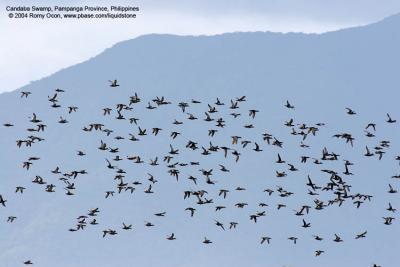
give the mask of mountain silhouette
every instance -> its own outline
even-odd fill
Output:
[[[387,114],[400,118],[398,106],[400,79],[398,73],[400,62],[400,15],[395,15],[374,24],[320,34],[256,32],[239,32],[210,36],[180,36],[164,34],[150,34],[119,43],[90,59],[8,93],[0,94],[0,124],[11,123],[14,127],[0,127],[0,192],[7,200],[7,206],[0,209],[0,266],[18,266],[29,258],[37,266],[211,266],[371,266],[376,262],[383,266],[394,266],[400,259],[397,252],[400,229],[395,221],[390,228],[384,227],[382,218],[388,202],[400,206],[399,200],[386,194],[389,182],[399,188],[392,176],[400,169],[394,158],[398,152],[398,126],[386,124]],[[254,151],[244,152],[237,164],[231,157],[226,165],[230,172],[214,174],[218,181],[214,187],[207,187],[210,195],[227,186],[231,189],[225,202],[215,197],[215,205],[222,203],[230,208],[217,212],[198,207],[192,219],[186,209],[190,204],[183,201],[183,191],[196,188],[186,178],[190,173],[202,178],[198,165],[181,174],[179,183],[162,168],[150,168],[124,161],[109,163],[130,170],[125,179],[143,181],[134,194],[122,193],[106,199],[105,192],[115,186],[114,171],[106,168],[113,155],[97,150],[102,140],[113,148],[118,147],[123,157],[140,154],[146,162],[158,155],[160,163],[172,144],[186,160],[198,159],[185,150],[186,140],[192,138],[208,146],[207,128],[194,121],[186,122],[187,115],[177,106],[179,102],[195,99],[203,102],[197,106],[192,103],[188,111],[204,119],[204,109],[218,98],[226,104],[243,95],[247,96],[243,106],[241,121],[234,133],[251,138],[260,138],[262,132],[267,131],[284,139],[284,151],[261,143],[263,157]],[[299,159],[303,152],[282,122],[291,120],[313,124],[324,121],[327,128],[321,128],[322,139],[311,139],[308,154],[320,155],[323,146],[357,162],[350,170],[356,174],[350,179],[353,189],[375,196],[368,207],[356,209],[352,205],[312,213],[305,221],[313,224],[311,230],[301,229],[301,218],[293,219],[292,208],[313,202],[314,198],[305,194],[308,173],[318,185],[324,181],[319,169],[303,169],[279,183],[275,176],[277,152],[287,162],[295,162],[295,166],[301,166]],[[118,143],[111,137],[138,133],[138,127],[127,120],[116,120],[115,105],[128,101],[136,92],[143,101],[132,111],[148,134],[139,138],[147,141]],[[37,134],[46,139],[29,147],[16,147],[16,141],[26,138],[34,112],[47,126],[47,130]],[[58,165],[62,171],[87,170],[88,174],[80,175],[75,180],[75,196],[66,196],[60,176],[50,172]],[[77,217],[97,207],[101,210],[97,218],[101,225],[87,227],[84,231],[69,232]],[[296,196],[285,199],[286,211],[276,210],[279,198],[267,198],[263,188],[276,188],[277,183],[294,192]],[[380,140],[391,140],[392,149],[379,161],[363,157],[366,143],[371,148]],[[256,206],[261,198],[272,207],[267,208],[267,217],[256,224],[247,215],[262,210]],[[325,233],[324,238],[333,240],[336,233],[346,242],[317,246],[311,234]],[[94,123],[100,123],[114,131],[109,138],[102,132],[85,133],[81,128]],[[356,137],[354,147],[331,138],[335,133],[354,132]],[[170,140],[169,133],[180,128],[172,124],[175,118],[185,120],[183,135],[185,139]],[[165,96],[172,105],[151,110],[144,108],[157,96]],[[45,187],[31,183],[37,174],[56,186],[54,193],[45,192]],[[202,166],[209,169],[226,159],[222,155],[201,158]],[[377,137],[373,141],[364,136],[364,128],[370,122],[377,122]],[[133,226],[131,231],[120,230],[116,236],[101,237],[105,228],[122,228],[122,223]],[[211,142],[220,143],[230,140],[232,132],[222,129]],[[225,229],[234,218],[241,222],[236,231],[226,232],[216,222],[225,222]],[[153,185],[154,195],[146,194],[148,172],[159,181]],[[244,202],[253,203],[243,211],[231,208],[242,196]],[[50,101],[58,88],[66,91],[57,93],[61,107],[52,109]],[[22,163],[34,155],[41,158],[27,170],[22,168]],[[368,229],[368,237],[360,242],[354,240],[354,232],[361,233]],[[262,235],[272,236],[271,245],[259,247]],[[154,141],[150,135],[154,126],[163,129]],[[347,106],[357,111],[356,119],[346,114]],[[283,107],[288,99],[296,107],[293,111]],[[249,109],[259,110],[253,121],[248,115]],[[299,236],[296,246],[286,238],[290,236]],[[317,248],[327,252],[317,258],[313,255]],[[113,108],[110,116],[103,116],[103,108]],[[26,188],[22,195],[14,192],[18,185]],[[256,129],[244,129],[242,124],[256,124]],[[78,106],[77,112],[68,113],[68,106]],[[6,222],[8,216],[18,217],[12,224]],[[226,115],[227,124],[234,124],[234,119]],[[21,98],[21,92],[32,92],[27,98]],[[239,186],[245,187],[244,192],[231,190]],[[109,87],[112,80],[116,80],[119,86]],[[145,226],[145,222],[154,223],[154,228]],[[165,218],[153,214],[167,212]],[[79,149],[87,155],[77,156]],[[334,167],[342,169],[342,161]],[[234,201],[229,199],[229,194],[236,196]],[[206,240],[212,240],[209,245],[202,244]],[[64,118],[68,123],[57,123]]]

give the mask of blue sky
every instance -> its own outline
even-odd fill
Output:
[[[85,60],[98,54],[106,48],[120,41],[130,39],[147,33],[166,33],[190,35],[207,34],[214,34],[238,31],[318,32],[318,33],[375,22],[400,11],[400,1],[375,1],[371,0],[361,1],[314,1],[194,1],[96,1],[91,3],[98,4],[100,3],[118,5],[133,3],[141,8],[138,19],[133,22],[110,21],[104,22],[78,22],[72,21],[59,23],[52,21],[23,21],[9,20],[5,11],[5,6],[12,4],[69,4],[90,4],[90,1],[14,1],[6,0],[0,2],[0,26],[2,33],[0,37],[1,46],[0,55],[0,92],[13,90],[33,80],[37,80],[58,70]]]

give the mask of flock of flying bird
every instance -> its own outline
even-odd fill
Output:
[[[206,168],[201,165],[201,156],[208,156],[212,154],[221,154],[222,159],[238,163],[246,153],[260,153],[267,150],[268,145],[282,150],[285,144],[279,137],[267,132],[255,135],[250,139],[240,135],[225,136],[226,144],[213,144],[213,138],[222,129],[230,126],[221,115],[223,109],[235,120],[248,116],[250,122],[260,113],[257,109],[243,110],[241,104],[247,101],[246,96],[237,97],[225,103],[218,98],[211,103],[206,103],[207,107],[202,114],[190,114],[191,107],[205,104],[200,101],[193,99],[187,102],[172,103],[163,96],[150,100],[144,108],[149,111],[176,104],[186,118],[172,120],[174,130],[168,132],[169,147],[153,158],[145,159],[140,155],[123,155],[118,146],[109,145],[113,142],[139,142],[148,135],[158,136],[168,130],[156,127],[149,129],[144,128],[140,122],[146,118],[135,117],[135,111],[144,100],[136,93],[124,103],[119,103],[112,107],[105,107],[100,111],[103,117],[125,121],[131,126],[137,125],[137,134],[119,135],[120,129],[110,129],[102,123],[96,122],[82,126],[82,131],[88,134],[101,131],[104,135],[96,149],[105,154],[104,168],[114,173],[112,178],[116,185],[103,193],[106,200],[121,193],[156,195],[157,178],[149,172],[146,181],[127,182],[127,170],[119,167],[120,161],[129,161],[135,164],[146,165],[151,169],[164,164],[168,175],[178,182],[186,178],[196,190],[190,189],[183,192],[183,201],[192,201],[185,210],[193,218],[200,206],[209,207],[210,212],[215,213],[231,207],[214,203],[225,200],[235,191],[245,191],[246,187],[222,188],[217,189],[218,195],[212,195],[208,187],[218,187],[218,181],[215,177],[216,172],[229,174],[228,163],[219,163],[213,168]],[[343,171],[323,167],[321,171],[327,178],[325,183],[316,183],[309,174],[305,181],[308,195],[313,198],[312,204],[301,205],[294,210],[294,215],[301,218],[301,228],[312,228],[312,223],[305,217],[313,210],[320,210],[335,206],[342,206],[347,200],[357,209],[366,203],[372,201],[374,196],[366,193],[354,192],[348,178],[352,174],[351,169],[354,163],[324,146],[319,156],[302,155],[298,162],[289,162],[282,157],[282,152],[276,154],[276,163],[280,170],[275,171],[276,178],[281,179],[300,170],[298,165],[313,164],[317,167],[327,165],[331,162],[343,161]],[[91,171],[83,170],[63,170],[58,165],[50,170],[62,185],[51,183],[38,174],[31,182],[44,187],[44,192],[55,193],[59,187],[69,198],[75,194],[76,186],[75,179],[82,175],[88,175]],[[317,123],[311,126],[304,123],[295,123],[294,119],[290,119],[283,124],[293,136],[299,139],[300,148],[308,149],[307,140],[317,136],[322,127],[326,127],[325,123]],[[54,127],[53,122],[43,122],[38,114],[34,113],[29,118],[32,127],[27,129],[28,135],[25,139],[16,140],[16,144],[20,149],[29,148],[46,139],[39,135],[49,127]],[[209,144],[200,144],[197,140],[184,137],[185,133],[177,129],[182,128],[185,120],[196,121],[204,121],[208,126],[207,132],[209,140]],[[47,97],[51,108],[64,110],[58,121],[59,125],[70,123],[67,118],[68,114],[79,112],[79,107],[75,106],[64,107],[61,102],[62,95],[66,91],[56,88],[54,95]],[[102,208],[96,207],[76,218],[76,224],[68,230],[72,232],[85,230],[89,226],[100,225],[97,216]],[[278,185],[275,189],[269,188],[262,189],[266,197],[277,195],[282,201],[275,206],[278,210],[286,208],[284,199],[296,194]],[[364,156],[382,160],[391,142],[383,139],[374,148],[366,146]],[[133,225],[122,221],[120,228],[107,228],[100,230],[103,238],[109,238],[123,231],[129,231],[134,229]],[[267,207],[273,206],[265,200],[258,204],[259,211],[247,215],[250,221],[257,223],[265,216]],[[387,215],[382,218],[382,223],[389,226],[395,221],[396,208],[389,202],[386,209]],[[239,226],[239,221],[222,222],[216,219],[212,222],[223,231],[232,230]],[[340,133],[332,136],[345,141],[352,148],[355,139],[351,133]],[[29,158],[20,165],[29,171],[34,163],[40,160],[40,154]],[[375,138],[376,123],[368,123],[365,128],[365,135],[370,138]],[[179,156],[184,149],[195,154],[199,160],[187,161]],[[273,243],[272,237],[266,235],[258,238],[261,245]],[[232,208],[245,210],[249,203],[238,201]],[[364,239],[369,231],[354,233],[353,239]],[[186,138],[186,143],[185,147],[178,147],[173,141],[182,138]],[[172,241],[180,237],[173,232],[166,234],[165,239]],[[7,198],[0,193],[0,207],[7,207]],[[331,240],[338,243],[344,242],[344,238],[335,233]],[[23,194],[27,187],[21,185],[15,188],[15,194]],[[118,81],[113,79],[110,83],[111,90],[119,90]],[[387,194],[397,194],[395,186],[388,184]],[[195,173],[186,176],[182,174],[189,167],[196,168]],[[299,236],[287,236],[288,241],[297,244]],[[157,217],[168,217],[167,210],[153,214]],[[211,238],[205,237],[201,241],[208,246],[214,242]],[[357,112],[347,107],[345,111],[349,116],[356,116]],[[295,106],[288,101],[283,106],[289,110],[295,110]],[[386,124],[395,124],[396,120],[387,114]],[[312,237],[319,242],[327,239],[315,233]],[[21,98],[29,98],[32,92],[22,91]],[[326,253],[321,248],[314,251],[316,257]],[[241,126],[247,129],[256,128],[252,122]],[[77,150],[77,157],[87,156],[85,151]],[[6,221],[13,224],[17,216],[9,216]],[[145,227],[155,227],[151,221],[145,221]],[[14,126],[10,121],[2,125],[7,128]],[[29,259],[23,263],[29,265],[34,263]],[[394,159],[400,162],[400,155]],[[400,178],[400,175],[395,175],[391,178]]]

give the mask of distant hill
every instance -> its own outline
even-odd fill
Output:
[[[398,152],[398,127],[385,123],[387,112],[400,121],[400,112],[398,107],[400,82],[400,14],[374,24],[322,34],[251,32],[228,33],[214,36],[182,36],[153,34],[118,43],[97,56],[9,93],[0,94],[0,123],[13,123],[14,127],[0,127],[0,192],[7,200],[7,208],[0,207],[0,266],[20,266],[26,259],[32,259],[36,266],[88,266],[297,266],[371,266],[376,262],[386,267],[399,262],[397,237],[400,232],[399,223],[388,228],[381,222],[389,201],[400,209],[399,199],[386,197],[388,182],[400,188],[398,182],[390,178],[399,170],[394,158]],[[325,145],[343,156],[334,168],[342,169],[344,159],[355,160],[354,177],[349,178],[354,189],[374,195],[373,201],[356,210],[349,202],[345,207],[313,212],[306,219],[314,224],[310,231],[301,229],[301,218],[294,218],[292,210],[303,204],[314,205],[314,198],[305,194],[308,173],[318,183],[326,182],[318,167],[304,167],[298,160],[304,152],[318,158]],[[194,161],[198,158],[185,150],[188,139],[198,140],[200,147],[210,145],[203,114],[218,98],[226,104],[213,118],[224,117],[229,127],[218,132],[212,143],[230,145],[231,136],[236,134],[260,143],[265,153],[261,156],[252,150],[254,145],[242,150],[242,159],[236,164],[231,156],[225,159],[222,155],[201,158],[201,166],[182,167],[180,182],[168,174],[162,161],[171,144],[181,150],[181,161]],[[129,170],[124,181],[142,181],[132,195],[125,192],[105,199],[105,191],[116,187],[115,172],[105,166],[116,155],[97,150],[102,140],[112,148],[119,147],[121,157],[140,155],[147,163],[157,155],[162,166],[153,169],[126,161],[111,163]],[[291,129],[282,125],[291,118],[297,123],[326,123],[315,139],[307,139],[312,147],[307,151],[299,147],[300,137],[290,135]],[[209,208],[197,207],[197,213],[192,219],[184,208],[195,204],[195,197],[183,202],[183,191],[207,188],[215,203]],[[51,172],[57,165],[62,172],[85,169],[89,173],[70,180],[76,184],[75,196],[67,196],[64,182]],[[275,177],[277,152],[303,170],[280,181]],[[98,225],[72,233],[67,230],[76,224],[76,218],[99,206]],[[383,157],[387,161],[363,158],[366,143],[372,149],[380,140],[391,140],[392,149]],[[129,102],[135,91],[142,100],[132,111],[122,110],[126,120],[117,120],[116,105]],[[276,189],[279,184],[296,194],[288,199],[267,198],[263,190],[268,187]],[[247,101],[240,105],[241,116],[236,122],[229,113],[230,100],[245,95]],[[138,127],[127,120],[131,116],[140,118],[138,124],[147,131],[146,141],[129,142],[129,133],[137,136]],[[284,140],[284,149],[269,146],[261,140],[263,132],[268,132]],[[258,205],[261,199],[268,203],[267,216],[255,224],[249,220],[249,214],[262,210]],[[33,112],[48,126],[44,132],[32,133],[25,131],[35,125],[29,122]],[[177,105],[184,100],[189,103],[193,99],[201,101],[199,105],[191,104],[187,111],[199,117],[198,121],[190,121]],[[25,139],[30,133],[45,138],[30,148],[16,146],[16,141]],[[98,122],[115,131],[108,136],[103,132],[84,132],[81,128]],[[354,148],[331,136],[342,132],[353,132],[356,138]],[[144,108],[157,96],[165,96],[172,104],[152,110]],[[214,168],[216,186],[206,185],[199,168]],[[377,122],[377,138],[372,140],[364,136],[364,128],[370,122]],[[56,187],[54,193],[45,192],[45,186],[31,183],[37,174]],[[213,220],[221,220],[227,227],[232,220],[240,221],[237,231],[219,229]],[[170,131],[182,129],[172,123],[175,119],[185,121],[181,137],[171,140]],[[156,193],[151,197],[143,193],[149,184],[149,172],[159,181],[153,185]],[[22,169],[22,162],[33,156],[41,157],[29,171]],[[56,87],[65,90],[56,95],[61,107],[53,109],[48,99],[54,96]],[[102,229],[118,228],[118,235],[102,239]],[[331,242],[337,229],[345,240],[341,247]],[[218,195],[218,189],[229,188],[232,199],[223,200]],[[273,236],[270,246],[259,246],[260,238],[263,234]],[[368,229],[367,239],[354,243],[354,235]],[[248,208],[241,210],[231,207],[239,200],[251,203]],[[318,232],[326,233],[324,243],[318,243],[311,237]],[[151,137],[152,127],[162,127],[161,136]],[[199,176],[199,187],[186,179],[188,175]],[[218,165],[223,163],[231,170],[228,174],[218,172]],[[286,238],[292,234],[300,237],[296,247]],[[120,230],[123,221],[134,225],[132,231]],[[279,214],[275,206],[284,201],[288,209]],[[248,110],[254,108],[260,111],[253,121],[248,115]],[[216,212],[212,209],[218,204],[229,206],[226,211]],[[350,118],[346,113],[345,107],[353,108],[358,114]],[[16,186],[25,186],[24,195],[14,193]],[[178,238],[171,243],[164,238],[173,232]],[[316,249],[326,250],[325,254],[317,258],[313,254]],[[150,221],[156,225],[153,229],[144,228],[144,221]],[[78,112],[69,114],[67,106],[78,106]],[[165,220],[152,214],[167,210]],[[297,108],[289,110],[284,107],[287,99]],[[214,242],[209,247],[202,244],[205,236]],[[102,116],[105,107],[113,108],[110,116]],[[119,87],[110,87],[109,80],[118,79]],[[14,223],[6,223],[7,216],[18,216]],[[20,98],[21,91],[31,91],[28,98]],[[246,129],[241,126],[254,122],[255,129]],[[239,185],[247,188],[244,193],[233,190]],[[119,142],[113,138],[119,134],[127,139]],[[58,123],[61,117],[69,121],[66,125]],[[78,149],[87,153],[84,157],[77,156]]]

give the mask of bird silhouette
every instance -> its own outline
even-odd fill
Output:
[[[110,87],[118,87],[119,85],[117,82],[116,78],[115,80],[109,80],[110,84]]]
[[[19,167],[29,178],[28,183],[17,179],[8,192],[16,192],[6,200],[0,194],[0,206],[18,216],[6,214],[8,226],[17,227],[26,217],[18,213],[16,198],[21,199],[44,192],[49,200],[61,197],[75,198],[85,194],[84,189],[90,190],[86,197],[105,196],[102,202],[97,203],[100,208],[89,209],[77,218],[74,225],[67,228],[67,233],[84,234],[100,226],[96,233],[103,236],[105,242],[115,242],[133,230],[142,232],[143,228],[124,223],[132,219],[130,212],[125,210],[125,205],[144,206],[154,222],[144,221],[144,229],[163,231],[163,223],[170,221],[173,228],[161,236],[161,240],[176,240],[177,226],[186,221],[193,225],[193,233],[209,230],[207,224],[215,230],[199,235],[212,237],[217,247],[220,237],[214,231],[234,237],[236,231],[246,231],[250,234],[267,220],[294,220],[293,224],[281,224],[281,230],[292,244],[306,244],[311,229],[322,229],[311,237],[321,245],[329,241],[322,238],[335,232],[346,232],[329,217],[329,208],[338,213],[352,209],[355,214],[370,207],[377,197],[369,193],[381,190],[382,215],[372,218],[388,227],[397,221],[394,198],[398,192],[396,182],[400,175],[394,171],[388,175],[389,182],[382,182],[384,188],[368,188],[368,179],[359,180],[361,161],[366,161],[367,175],[371,166],[380,166],[383,176],[388,171],[383,162],[400,163],[400,156],[395,156],[395,142],[389,139],[381,140],[385,129],[394,129],[396,120],[387,114],[386,122],[372,121],[360,110],[350,108],[337,112],[353,122],[354,129],[343,132],[342,127],[330,128],[331,124],[327,122],[312,123],[312,118],[306,118],[299,113],[301,103],[297,108],[288,101],[279,104],[284,113],[279,118],[278,129],[266,128],[261,107],[252,106],[250,97],[244,96],[224,98],[219,96],[208,101],[207,96],[197,99],[186,100],[168,95],[149,98],[127,92],[122,85],[118,90],[106,90],[108,95],[99,106],[92,102],[73,101],[66,103],[62,89],[55,89],[48,97],[44,94],[43,103],[52,103],[23,115],[25,124],[10,119],[1,130],[7,132],[20,131],[13,145],[19,148],[15,155]],[[332,241],[338,244],[351,239],[376,238],[365,221],[359,220],[363,233],[353,231],[341,237],[335,233]],[[279,235],[270,231],[270,235],[255,238],[256,244],[279,244]],[[116,207],[112,212],[124,214],[117,226],[105,218],[114,216],[111,211],[107,214],[100,205]],[[321,256],[329,249],[325,246],[310,250],[310,255]],[[330,227],[324,230],[318,225],[327,218]],[[115,78],[109,81],[109,87],[120,87]],[[19,99],[28,97],[31,92],[21,92]],[[59,151],[57,144],[66,141],[65,148]],[[204,237],[203,244],[212,244],[211,239]],[[165,208],[173,206],[177,209],[171,212]],[[135,212],[135,216],[145,216],[139,212]],[[179,233],[179,241],[186,236]],[[183,218],[178,217],[177,212],[184,214]],[[30,99],[18,101],[29,103]],[[42,142],[37,149],[32,147]],[[8,196],[4,185],[4,195]]]

